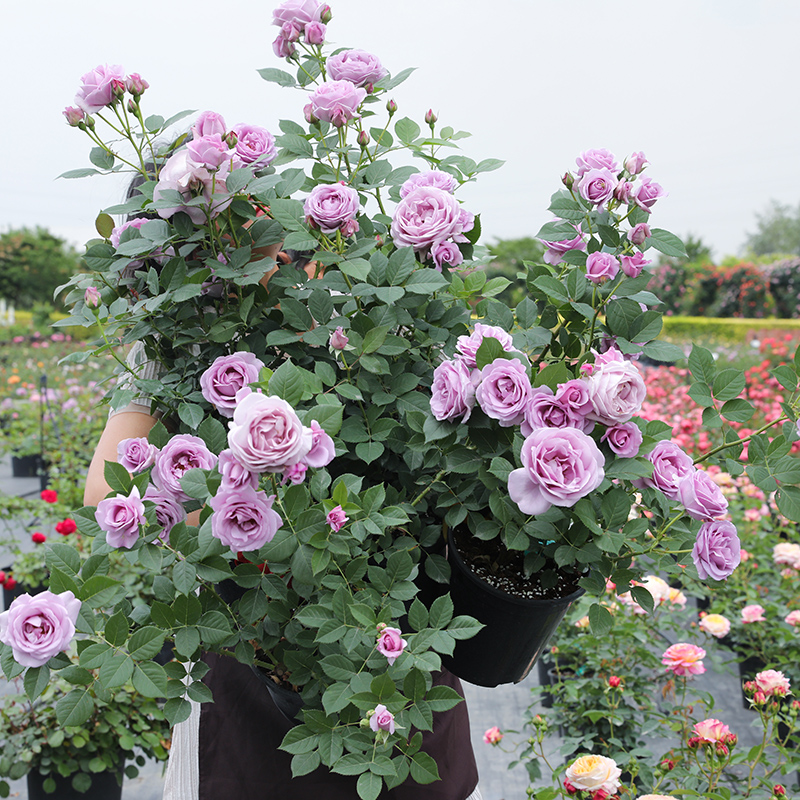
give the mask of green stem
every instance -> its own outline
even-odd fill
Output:
[[[702,462],[719,452],[734,446],[748,442],[755,436],[764,432],[774,425],[784,421],[789,418],[784,414],[779,417],[767,423],[757,430],[745,437],[733,442],[725,443],[714,448],[704,455],[695,459],[693,463],[697,464]]]
[[[440,480],[445,475],[447,471],[446,469],[442,469],[431,481],[428,486],[424,489],[411,501],[411,505],[414,506],[419,502],[431,491],[433,484]]]

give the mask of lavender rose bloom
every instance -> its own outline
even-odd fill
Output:
[[[357,86],[362,87],[376,83],[388,73],[377,57],[363,50],[354,49],[338,53],[329,58],[326,65],[331,79],[336,81],[343,80],[349,81]]]
[[[250,166],[256,169],[262,169],[272,163],[278,155],[273,135],[266,129],[257,125],[239,124],[232,128],[237,137],[237,141],[234,150],[236,157],[236,166]]]
[[[158,537],[165,544],[169,542],[169,534],[175,525],[186,520],[187,515],[183,505],[170,495],[157,489],[151,485],[146,490],[143,500],[153,502],[155,506],[155,512],[157,523],[163,528]]]
[[[307,44],[317,45],[321,45],[324,43],[326,34],[327,26],[320,22],[310,22],[305,27],[305,40]]]
[[[740,544],[736,528],[733,523],[727,520],[705,521],[700,528],[691,554],[701,581],[710,578],[717,580],[723,580],[730,576],[739,564],[741,559]]]
[[[471,372],[467,365],[461,360],[443,362],[437,366],[434,372],[430,405],[433,416],[439,421],[452,420],[460,417],[464,423],[468,420],[475,403],[475,387]]]
[[[678,497],[678,486],[682,479],[695,470],[692,458],[673,442],[668,440],[662,440],[657,442],[646,457],[654,466],[652,475],[633,482],[639,488],[650,487],[658,489],[668,498],[676,501]]]
[[[591,254],[587,257],[586,268],[586,275],[589,281],[599,284],[615,277],[619,271],[619,262],[611,253],[596,252]]]
[[[470,217],[464,215],[458,202],[450,192],[431,186],[420,186],[410,192],[400,202],[395,210],[391,226],[391,233],[396,247],[411,246],[416,251],[425,251],[435,243],[451,239],[457,241],[466,241],[462,233],[472,227]]]
[[[585,151],[576,158],[576,163],[578,167],[578,176],[582,177],[589,171],[593,169],[606,169],[614,173],[619,172],[619,166],[614,155],[605,148],[598,148]]]
[[[574,238],[557,241],[552,241],[540,240],[547,250],[543,256],[544,262],[551,265],[555,265],[563,261],[565,253],[575,250],[580,251],[585,251],[587,246],[580,229],[576,227],[577,234]]]
[[[594,427],[594,422],[590,420],[582,413],[566,402],[563,397],[559,398],[549,387],[541,386],[532,389],[531,396],[525,411],[521,427],[522,436],[529,436],[534,430],[542,428],[575,428],[587,433]]]
[[[304,459],[313,446],[312,430],[302,425],[293,408],[283,399],[254,392],[239,402],[229,425],[228,444],[236,460],[253,472],[280,472]]]
[[[198,437],[187,434],[179,434],[170,439],[157,456],[151,475],[152,482],[160,489],[169,494],[179,501],[184,502],[191,498],[182,489],[180,483],[181,479],[185,473],[192,469],[210,470],[217,464],[217,456],[209,450],[204,441]]]
[[[344,350],[348,346],[349,338],[345,333],[343,327],[339,326],[332,333],[329,340],[329,348],[333,350],[340,351]]]
[[[11,647],[15,661],[25,667],[39,667],[44,665],[54,656],[68,649],[76,631],[76,622],[82,604],[70,590],[55,594],[48,590],[33,596],[26,593],[14,599],[9,608],[0,615],[0,641]]]
[[[106,65],[98,66],[81,77],[81,85],[74,99],[77,106],[88,114],[95,113],[110,105],[114,99],[116,90],[125,90],[126,78],[123,67],[116,65]]]
[[[667,196],[667,194],[659,184],[653,181],[648,176],[642,179],[641,183],[634,193],[634,199],[637,206],[650,213],[652,207],[659,198]]]
[[[632,458],[637,455],[641,446],[643,439],[643,435],[639,427],[634,422],[626,422],[608,427],[602,436],[600,441],[606,441],[613,452],[623,458]]]
[[[250,486],[254,489],[258,489],[259,481],[258,473],[252,472],[237,461],[234,456],[231,450],[227,449],[221,452],[218,460],[217,469],[222,478],[222,487],[232,489],[241,488],[246,486]]]
[[[349,120],[359,117],[358,108],[365,98],[367,93],[365,89],[358,87],[348,81],[329,81],[324,83],[312,92],[309,97],[310,111],[316,119],[329,122],[336,127],[343,127]]]
[[[651,232],[650,226],[645,223],[639,223],[630,230],[627,235],[629,240],[635,245],[641,247],[647,239],[652,235]]]
[[[400,629],[386,626],[379,633],[376,647],[377,651],[386,657],[390,667],[402,653],[407,645],[407,641],[402,638],[402,633]]]
[[[106,540],[111,547],[123,547],[129,549],[134,545],[139,536],[140,526],[146,522],[145,515],[145,508],[140,496],[138,488],[134,486],[129,496],[118,494],[113,498],[107,498],[98,502],[95,518],[100,528],[106,532]]]
[[[212,173],[203,165],[193,160],[188,149],[183,148],[171,156],[162,168],[154,192],[154,200],[160,200],[164,190],[176,190],[187,203],[197,197],[204,197],[206,209],[201,206],[180,204],[166,208],[158,208],[158,215],[165,220],[180,211],[185,212],[196,225],[206,221],[207,213],[213,218],[223,211],[231,202],[225,183],[228,172],[228,164],[223,164],[217,171]]]
[[[442,190],[452,194],[457,186],[457,182],[455,178],[448,173],[438,170],[428,170],[428,171],[416,173],[410,177],[401,185],[400,192],[401,198],[405,198],[411,191],[422,186],[431,186]]]
[[[323,4],[318,0],[287,0],[277,8],[273,10],[273,24],[282,27],[287,22],[302,30],[308,23],[320,21],[321,10]]]
[[[210,172],[215,172],[225,165],[230,167],[231,155],[228,146],[219,134],[213,134],[193,139],[186,147],[190,158],[193,162],[204,167]]]
[[[136,219],[129,220],[113,228],[110,237],[110,241],[114,248],[118,248],[120,243],[121,234],[126,230],[130,228],[139,229],[150,220],[143,218],[138,218]]]
[[[682,478],[678,485],[677,498],[685,508],[688,515],[697,520],[711,521],[726,514],[728,503],[720,488],[705,471],[697,469]]]
[[[629,277],[633,278],[637,277],[641,274],[643,267],[651,263],[651,260],[646,260],[641,252],[637,252],[632,256],[621,256],[621,267],[624,273]]]
[[[484,413],[491,418],[498,420],[501,427],[508,427],[519,424],[523,421],[533,390],[525,365],[517,359],[499,358],[482,368],[480,382],[476,389],[476,399]]]
[[[514,350],[513,341],[511,335],[501,328],[481,323],[476,323],[472,332],[469,336],[459,336],[455,347],[466,366],[472,369],[476,367],[476,353],[487,336],[497,339],[505,352],[510,352]]]
[[[357,190],[340,182],[333,184],[319,184],[313,188],[304,204],[304,215],[324,233],[331,234],[355,220],[359,210],[359,196]]]
[[[226,125],[223,117],[219,113],[211,111],[205,111],[200,114],[191,129],[193,138],[199,138],[216,134],[221,137],[225,135],[226,131]]]
[[[131,473],[138,473],[152,466],[159,451],[155,445],[150,444],[146,438],[128,438],[119,442],[117,446],[117,462]]]
[[[309,427],[312,433],[312,443],[311,448],[303,459],[302,463],[307,467],[316,468],[320,468],[328,465],[333,459],[335,455],[335,446],[333,441],[329,434],[324,430],[316,420],[311,420]]]
[[[447,264],[452,267],[457,266],[463,262],[463,256],[460,250],[456,244],[451,242],[438,242],[433,244],[431,251],[431,255],[436,269],[441,272],[444,264]]]
[[[247,486],[237,489],[221,488],[209,503],[213,509],[212,520],[212,535],[234,551],[256,551],[271,540],[282,523],[280,515],[271,508],[275,497]]]
[[[556,399],[582,416],[586,416],[592,409],[591,397],[588,382],[581,378],[576,378],[559,385],[556,390],[555,395]]]
[[[622,359],[621,354],[619,359],[611,360],[598,364],[599,358],[595,363],[593,372],[588,379],[590,395],[593,407],[588,417],[607,425],[612,425],[628,421],[639,411],[646,396],[647,390],[641,374],[635,365]]]
[[[260,372],[264,365],[255,355],[249,352],[238,352],[233,354],[218,357],[202,374],[200,380],[201,391],[204,398],[210,403],[223,415],[227,417],[232,417],[237,404],[236,397],[237,393],[251,383],[258,381]]]
[[[523,467],[511,472],[508,479],[509,495],[523,513],[533,515],[545,513],[552,505],[571,507],[598,487],[604,479],[604,458],[595,442],[583,432],[573,428],[555,429],[547,428],[535,430],[523,443],[520,456]]]
[[[639,151],[631,154],[625,161],[624,167],[630,174],[635,175],[642,171],[649,162],[647,160],[643,152]]]
[[[598,169],[594,168],[587,171],[580,180],[577,185],[578,190],[582,197],[594,205],[601,206],[613,196],[614,190],[618,182],[616,176],[609,170],[605,168]]]

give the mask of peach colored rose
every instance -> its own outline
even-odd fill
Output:
[[[702,660],[707,652],[701,647],[688,643],[677,643],[667,648],[662,657],[662,662],[667,668],[678,676],[697,675],[705,672],[705,668]]]
[[[565,773],[566,780],[576,789],[595,792],[603,789],[613,795],[619,787],[621,771],[617,766],[614,760],[608,757],[596,755],[585,755],[580,757],[569,766]]]
[[[785,617],[785,621],[792,626],[796,626],[800,625],[800,610],[793,610]]]
[[[730,732],[729,727],[716,719],[710,718],[697,723],[692,727],[695,733],[703,742],[713,742],[724,741]]]
[[[755,681],[758,690],[762,691],[767,698],[775,695],[784,696],[791,693],[790,682],[788,678],[780,671],[769,669],[756,674]]]
[[[721,638],[725,636],[729,633],[731,625],[730,621],[720,614],[708,614],[700,621],[699,626],[704,632],[716,638]]]
[[[761,605],[753,604],[744,607],[741,612],[741,619],[743,623],[748,624],[758,622],[766,621],[764,614],[764,609]]]
[[[800,559],[800,544],[785,542],[777,543],[773,548],[773,560],[776,565],[786,564],[793,567]]]

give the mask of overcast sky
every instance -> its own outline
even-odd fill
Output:
[[[651,163],[648,173],[670,193],[654,207],[653,223],[683,236],[691,232],[712,246],[715,258],[737,253],[771,198],[795,205],[800,201],[800,160],[797,156],[800,3],[793,0],[405,0],[329,0],[335,15],[327,30],[331,43],[373,51],[393,74],[410,65],[419,69],[393,93],[401,113],[419,121],[431,106],[444,124],[474,133],[462,143],[465,154],[475,159],[502,158],[507,164],[461,194],[469,209],[482,215],[485,242],[532,235],[546,219],[549,197],[580,151],[605,146],[621,158],[634,150],[643,150]],[[145,112],[168,116],[185,108],[218,110],[230,125],[249,121],[276,131],[280,117],[301,118],[305,94],[264,82],[255,71],[266,66],[285,67],[272,53],[271,9],[277,0],[112,3],[107,0],[45,0],[39,3],[16,2],[4,11],[0,72],[3,76],[3,165],[0,169],[0,230],[41,224],[77,245],[93,235],[93,219],[103,207],[120,201],[124,182],[117,178],[55,179],[63,171],[88,165],[89,138],[65,123],[60,111],[72,102],[81,75],[101,63],[118,64],[145,77],[152,86],[143,99]]]

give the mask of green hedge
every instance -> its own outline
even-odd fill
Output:
[[[800,336],[800,320],[769,318],[724,318],[677,316],[664,316],[661,338],[691,339],[695,337],[711,337],[731,342],[742,343],[753,337],[749,334],[762,336],[774,333],[797,332]]]

